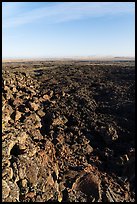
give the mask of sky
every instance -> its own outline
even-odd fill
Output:
[[[135,2],[2,2],[2,58],[25,58],[62,57],[68,57],[97,56],[122,56],[135,57]]]

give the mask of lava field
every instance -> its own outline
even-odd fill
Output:
[[[5,202],[135,202],[135,66],[134,62],[126,61],[103,62],[91,61],[60,61],[55,61],[4,62],[2,65],[2,201]]]

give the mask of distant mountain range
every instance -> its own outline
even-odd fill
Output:
[[[73,57],[45,57],[39,58],[41,57],[36,58],[38,57],[34,58],[4,58],[3,57],[2,62],[14,62],[19,61],[17,62],[21,61],[19,62],[28,61],[41,61],[56,60],[62,60],[60,61],[64,60],[62,61],[67,60],[80,60],[85,61],[83,60],[98,61],[118,61],[116,60],[121,61],[135,61],[135,57],[126,57],[122,56],[124,57],[117,56],[113,57],[114,56],[86,56],[88,57],[84,56],[84,57],[75,56]]]

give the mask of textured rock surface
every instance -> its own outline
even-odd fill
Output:
[[[135,202],[135,145],[134,141],[135,135],[135,79],[134,66],[131,62],[111,63],[102,64],[89,62],[61,62],[39,62],[3,63],[2,78],[2,202],[9,202],[72,202]]]

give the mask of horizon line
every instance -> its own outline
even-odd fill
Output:
[[[114,60],[128,60],[135,61],[135,56],[66,56],[62,57],[6,57],[2,58],[2,62],[6,62],[19,61],[42,61],[40,60],[44,61],[45,59],[45,61],[52,60],[96,60],[100,61],[102,60],[104,61],[111,60],[109,61]]]

